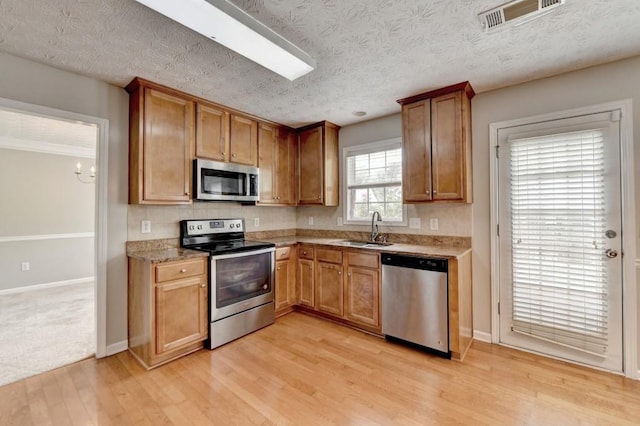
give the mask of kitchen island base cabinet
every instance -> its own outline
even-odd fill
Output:
[[[206,257],[158,263],[129,257],[128,312],[129,351],[147,368],[152,368],[202,348],[208,334]]]

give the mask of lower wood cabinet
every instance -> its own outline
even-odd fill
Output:
[[[160,263],[129,256],[128,311],[128,327],[129,349],[146,368],[152,368],[184,355],[195,351],[203,347],[203,343],[208,337],[208,319],[207,302],[208,294],[206,257],[201,257]]]
[[[313,308],[315,305],[315,289],[314,284],[315,278],[314,251],[314,247],[309,245],[299,244],[297,251],[297,255],[298,259],[297,264],[297,278],[299,299],[298,301],[300,305]]]
[[[277,248],[275,255],[276,259],[275,266],[275,313],[277,317],[292,311],[297,301],[296,297],[297,293],[296,288],[296,254],[295,247],[285,247]]]
[[[318,312],[331,318],[345,322],[353,326],[377,333],[381,332],[380,309],[380,259],[378,253],[321,246],[303,245],[298,246],[298,269],[299,305],[310,311]]]

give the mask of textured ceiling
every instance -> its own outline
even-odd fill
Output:
[[[326,119],[342,125],[399,112],[396,99],[466,80],[479,92],[514,84],[640,54],[640,0],[569,0],[555,12],[523,25],[490,34],[483,33],[477,18],[478,13],[501,4],[504,0],[232,0],[239,6],[310,54],[317,62],[317,68],[311,73],[291,82],[158,14],[133,0],[0,0],[0,50],[124,87],[133,77],[139,76],[268,119],[295,127]],[[352,111],[367,111],[366,117],[354,117]]]

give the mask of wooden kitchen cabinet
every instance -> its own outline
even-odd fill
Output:
[[[157,263],[135,257],[129,257],[128,308],[128,332],[129,350],[147,368],[152,368],[202,348],[208,336],[208,293],[206,256],[182,260]]]
[[[125,88],[130,93],[129,204],[190,204],[191,172],[191,162],[194,150],[194,102],[177,92],[140,79],[135,79]]]
[[[298,246],[297,253],[297,281],[298,285],[299,305],[306,306],[313,308],[315,305],[315,276],[314,253],[314,247],[306,244],[302,244]]]
[[[339,205],[338,170],[338,134],[339,126],[329,122],[325,121],[298,129],[297,170],[297,196],[299,205],[314,205],[335,206]]]
[[[338,249],[331,249],[319,246],[316,250],[316,278],[315,283],[316,299],[315,310],[342,317],[344,311],[343,278],[342,251]]]
[[[381,302],[380,297],[381,284],[380,275],[380,258],[378,253],[370,253],[349,251],[345,253],[345,266],[347,273],[345,284],[344,316],[347,320],[367,326],[378,328],[381,326],[380,315]]]
[[[295,174],[295,139],[293,134],[285,128],[264,123],[260,123],[258,131],[258,159],[260,190],[259,205],[296,205],[294,178]]]
[[[245,116],[234,113],[230,113],[230,120],[229,149],[230,154],[229,161],[234,163],[257,166],[258,146],[258,125],[257,121]]]
[[[471,135],[471,99],[475,94],[468,81],[444,88],[398,100],[402,107],[403,147],[403,199],[406,203],[429,202],[472,202]]]
[[[196,157],[225,162],[229,161],[229,113],[223,109],[216,106],[199,102],[196,105],[196,146],[195,153]]]
[[[292,311],[297,302],[296,279],[296,251],[292,246],[280,247],[276,249],[275,258],[276,256],[275,269],[275,312],[276,316],[280,316]]]

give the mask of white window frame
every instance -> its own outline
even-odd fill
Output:
[[[490,142],[490,176],[491,260],[491,309],[492,315],[491,342],[499,345],[499,318],[498,313],[499,291],[499,241],[497,225],[499,220],[498,199],[498,160],[495,155],[498,144],[498,133],[500,129],[540,122],[555,120],[616,110],[621,110],[620,135],[621,150],[622,220],[624,233],[622,274],[623,280],[623,337],[624,375],[629,378],[640,379],[640,371],[638,371],[638,337],[637,330],[638,312],[636,272],[636,254],[635,237],[636,233],[635,210],[633,131],[633,122],[632,99],[617,101],[535,116],[493,123],[489,124]]]
[[[377,152],[397,148],[402,148],[402,138],[394,138],[385,140],[363,144],[356,145],[343,148],[343,163],[342,167],[343,185],[342,197],[344,224],[353,225],[370,225],[370,219],[365,221],[349,219],[348,187],[348,156]],[[402,221],[387,221],[383,214],[381,224],[388,226],[408,226],[407,209],[406,203],[402,202]]]

